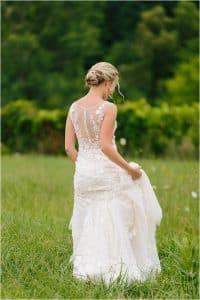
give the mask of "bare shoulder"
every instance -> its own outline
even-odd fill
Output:
[[[107,114],[116,115],[117,113],[117,105],[111,102],[107,101],[106,110]]]
[[[69,108],[72,109],[77,102],[77,100],[73,101],[70,105]]]
[[[71,103],[71,107],[72,106],[78,102],[79,101],[75,100]]]

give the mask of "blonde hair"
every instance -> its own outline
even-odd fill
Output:
[[[123,98],[124,101],[124,96],[121,92],[120,90],[119,79],[119,73],[116,67],[110,63],[106,62],[100,62],[95,64],[88,70],[88,71],[85,77],[85,85],[86,87],[97,86],[99,85],[103,82],[108,80],[109,81],[114,81],[116,78],[117,82],[118,90],[119,93]],[[110,97],[113,99],[111,96]]]

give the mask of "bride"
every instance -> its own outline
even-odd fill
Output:
[[[156,226],[160,224],[162,217],[162,210],[147,175],[140,165],[134,162],[128,162],[119,154],[115,141],[115,131],[117,127],[117,106],[107,100],[113,93],[117,85],[119,90],[119,73],[115,66],[107,62],[99,62],[92,66],[88,71],[85,77],[85,85],[90,88],[88,93],[71,104],[66,121],[65,134],[65,151],[75,165],[74,181],[74,207],[69,227],[72,231],[73,251],[69,261],[73,263],[73,277],[84,280],[97,280],[101,279],[108,285],[115,280],[129,281],[136,280],[143,282],[149,277],[153,277],[161,271],[161,267],[156,244]],[[78,141],[78,152],[75,147],[76,137]]]

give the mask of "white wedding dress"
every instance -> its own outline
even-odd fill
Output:
[[[73,213],[68,228],[72,230],[73,248],[73,252],[69,262],[73,262],[73,275],[77,278],[85,280],[90,279],[94,280],[103,279],[106,284],[112,283],[115,279],[128,281],[129,282],[133,280],[145,281],[149,276],[153,277],[161,271],[161,267],[156,245],[156,226],[159,225],[162,218],[162,210],[146,173],[142,169],[142,175],[139,179],[135,180],[123,169],[115,163],[110,160],[100,149],[100,131],[104,116],[104,112],[107,106],[113,104],[108,101],[102,101],[100,104],[87,107],[82,107],[76,100],[70,107],[69,113],[77,136],[79,146],[77,159],[75,164],[74,183],[74,202]],[[113,133],[113,147],[116,147],[114,134],[117,127],[117,121],[115,121],[115,127]],[[134,161],[129,164],[135,165]]]

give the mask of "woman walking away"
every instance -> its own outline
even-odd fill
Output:
[[[70,159],[75,163],[74,184],[74,203],[73,212],[69,226],[72,231],[73,245],[73,253],[69,261],[73,263],[73,276],[83,280],[95,280],[102,279],[108,285],[117,279],[130,282],[134,280],[143,281],[150,277],[154,277],[161,269],[155,238],[156,226],[160,224],[162,217],[162,210],[147,175],[140,165],[134,162],[128,162],[119,154],[115,141],[115,133],[117,126],[117,106],[108,100],[118,85],[119,89],[119,73],[116,67],[107,62],[99,62],[92,66],[88,71],[85,77],[85,83],[90,88],[87,94],[73,102],[70,107],[66,121],[65,136],[65,150]],[[78,152],[75,147],[76,137],[78,141]]]

